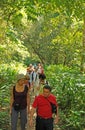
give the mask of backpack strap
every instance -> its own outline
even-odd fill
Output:
[[[50,104],[52,109],[52,113],[55,113],[56,115],[57,111],[57,106],[51,102],[46,98],[45,98]]]

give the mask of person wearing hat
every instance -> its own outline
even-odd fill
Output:
[[[27,85],[29,90],[31,89],[30,78],[28,75],[25,75],[25,85]]]
[[[29,93],[28,89],[29,90],[27,85],[25,85],[26,80],[27,80],[25,75],[23,74],[19,74],[17,77],[17,81],[16,83],[12,88],[10,102],[10,107],[11,121],[11,130],[17,130],[18,115],[19,116],[20,114],[21,129],[21,130],[25,130],[26,125],[27,121],[27,111],[29,114],[30,110],[30,98]]]

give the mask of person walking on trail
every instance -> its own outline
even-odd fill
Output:
[[[30,80],[29,80],[31,88],[33,87],[33,81],[34,69],[32,67],[28,67],[27,70],[26,75],[30,77]]]
[[[15,87],[14,85],[11,92],[10,103],[10,107],[11,121],[11,130],[17,130],[17,125],[19,114],[20,116],[21,126],[21,130],[25,130],[26,125],[27,121],[27,111],[29,114],[30,110],[30,98],[29,94],[28,87],[29,86],[25,85],[25,80],[27,80],[24,74],[19,74],[17,78],[17,83],[16,81]]]
[[[38,91],[38,95],[42,93],[43,91],[44,84],[45,86],[46,84],[46,75],[44,74],[40,74],[39,77],[39,86]]]
[[[30,114],[30,118],[29,122],[30,128],[33,124],[33,116],[36,111],[36,121],[35,130],[53,130],[53,122],[58,123],[58,105],[55,97],[52,93],[51,95],[51,87],[49,85],[45,85],[43,88],[43,92],[40,96],[39,94],[37,97],[36,96],[33,102],[32,107]],[[56,114],[55,119],[53,119],[52,114],[53,116],[51,103],[55,104],[57,113]]]
[[[39,77],[39,75],[37,71],[38,70],[37,67],[34,67],[33,80],[33,88],[34,92],[33,90],[34,95],[37,95],[37,93],[39,86],[39,80],[40,82]]]
[[[40,74],[44,74],[44,69],[41,63],[38,63],[38,73]]]

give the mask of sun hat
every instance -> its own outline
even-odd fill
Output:
[[[30,78],[26,73],[25,78],[25,79],[29,80]]]
[[[21,79],[25,79],[26,78],[24,74],[19,74],[17,77],[17,81],[19,81]]]

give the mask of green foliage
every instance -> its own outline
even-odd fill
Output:
[[[85,64],[85,37],[83,31],[85,31],[84,19],[85,13],[85,0],[64,0],[62,3],[62,0],[37,0],[39,1],[31,0],[13,0],[15,1],[7,0],[1,0],[0,3],[0,16],[1,14],[0,23],[0,79],[0,107],[8,106],[9,102],[9,89],[12,83],[15,79],[15,76],[18,71],[18,68],[20,68],[19,63],[22,67],[23,61],[25,65],[36,62],[40,60],[42,63],[50,65],[46,68],[46,74],[49,81],[53,86],[53,93],[57,96],[60,109],[60,121],[59,125],[62,130],[81,130],[85,127],[84,114],[85,107],[84,104],[84,99],[85,75],[80,73],[79,68],[80,68],[84,74]],[[51,65],[49,64],[58,64],[56,65]],[[16,66],[16,69],[13,67]],[[0,119],[1,122],[1,116]]]
[[[14,46],[19,43],[19,42],[23,44],[27,47],[30,54],[32,53],[36,55],[43,62],[41,63],[50,64],[61,64],[70,66],[74,66],[75,64],[80,67],[81,70],[84,71],[84,64],[85,60],[84,55],[84,48],[82,51],[82,46],[84,45],[85,46],[82,40],[83,23],[84,21],[85,9],[84,0],[81,1],[77,0],[68,0],[70,1],[64,0],[63,2],[60,0],[43,1],[43,0],[36,1],[20,0],[13,1],[9,0],[5,1],[1,1],[0,4],[1,9],[0,10],[2,18],[0,20],[5,22],[0,22],[1,24],[0,31],[4,33],[1,34],[1,43],[7,44],[8,46],[6,50],[6,54],[8,59],[11,58],[14,60],[20,61],[21,57],[18,52],[13,52],[12,57],[8,48],[10,44]],[[4,59],[3,52],[5,51],[1,49],[2,50],[0,53],[3,58],[1,59]],[[2,31],[5,30],[7,31]],[[80,54],[83,53],[82,55]]]
[[[2,107],[6,107],[8,105],[9,107],[9,100],[10,90],[9,92],[10,88],[10,87],[14,82],[16,78],[17,71],[10,66],[11,67],[6,67],[6,65],[2,65],[4,66],[1,66],[0,73],[0,106]]]
[[[24,39],[24,45],[29,49],[30,53],[36,54],[42,62],[42,63],[47,64],[62,64],[70,66],[78,65],[79,66],[81,61],[80,50],[81,52],[80,48],[82,47],[80,43],[82,42],[82,23],[77,23],[77,21],[73,22],[72,20],[72,25],[72,26],[67,27],[67,21],[65,16],[59,15],[55,18],[52,17],[52,16],[55,12],[55,11],[50,14],[47,14],[47,15],[43,17],[43,16],[36,22],[30,27],[30,31],[26,33],[27,37],[28,38]],[[75,26],[73,26],[74,22],[75,23]],[[63,22],[64,21],[66,22]]]
[[[64,67],[61,65],[57,66],[55,65],[51,65],[46,68],[46,74],[49,82],[52,86],[53,90],[52,91],[56,96],[58,101],[59,107],[60,118],[59,127],[63,130],[79,130],[83,130],[85,126],[85,122],[84,118],[85,114],[85,103],[84,105],[85,99],[85,95],[84,97],[85,89],[85,75],[83,75],[79,72],[78,68],[72,68]]]
[[[27,67],[30,63],[35,64],[39,62],[40,61],[38,57],[36,56],[32,56],[34,57],[29,57],[25,58],[24,63]]]
[[[7,111],[4,111],[0,112],[0,130],[9,130],[9,126],[10,120],[9,113]]]

